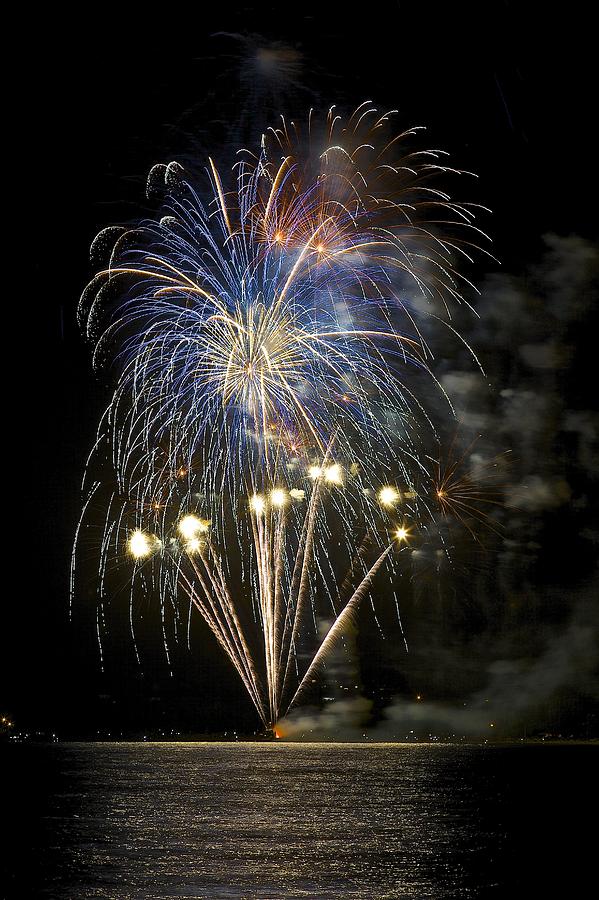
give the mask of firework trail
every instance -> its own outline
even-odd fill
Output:
[[[474,224],[475,206],[454,201],[436,185],[437,177],[453,173],[441,151],[412,150],[415,128],[393,136],[388,127],[392,113],[381,115],[366,102],[345,122],[332,109],[321,124],[310,115],[306,130],[285,121],[264,135],[258,152],[241,151],[230,179],[222,178],[213,160],[208,160],[208,201],[177,163],[152,168],[147,187],[163,197],[160,217],[127,229],[108,228],[92,244],[92,258],[107,261],[83,293],[79,315],[94,348],[94,364],[112,360],[118,379],[86,472],[92,495],[106,484],[107,501],[101,545],[100,596],[109,559],[121,557],[126,546],[134,559],[134,576],[160,597],[161,611],[184,595],[200,613],[238,673],[264,723],[271,726],[305,690],[383,565],[392,562],[391,547],[407,541],[406,514],[416,509],[413,475],[427,470],[418,451],[419,429],[434,429],[413,382],[435,381],[430,365],[434,355],[420,328],[423,314],[447,321],[451,302],[464,303],[458,266],[485,236]],[[307,650],[316,630],[317,603],[325,601],[336,620],[318,649]],[[331,547],[359,585],[346,600],[336,585]],[[99,479],[94,473],[100,459],[105,471]]]

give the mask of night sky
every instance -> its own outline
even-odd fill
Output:
[[[201,168],[208,153],[226,170],[239,144],[252,145],[281,111],[302,120],[310,106],[324,110],[333,102],[349,112],[365,99],[399,111],[400,126],[427,125],[426,145],[450,150],[452,163],[480,175],[463,193],[494,210],[483,222],[501,265],[479,261],[470,275],[481,290],[478,319],[460,319],[460,328],[481,357],[489,383],[473,380],[473,368],[455,347],[438,360],[438,374],[452,395],[462,421],[458,443],[482,432],[479,452],[491,456],[512,452],[501,486],[509,507],[500,513],[502,536],[487,534],[484,549],[456,535],[456,566],[451,572],[407,571],[402,576],[404,625],[411,650],[406,657],[390,617],[382,640],[365,610],[355,636],[356,662],[343,677],[359,685],[356,693],[332,705],[323,730],[349,735],[370,719],[380,735],[433,732],[483,735],[492,715],[500,736],[551,733],[588,737],[597,732],[597,459],[598,420],[594,377],[598,264],[593,148],[588,134],[593,92],[580,59],[563,55],[572,42],[559,23],[522,20],[519,3],[427,7],[401,3],[344,16],[341,3],[322,8],[300,7],[282,20],[277,6],[241,7],[205,17],[178,14],[136,22],[90,18],[75,41],[71,22],[49,15],[30,31],[14,81],[19,84],[19,122],[10,137],[14,155],[4,174],[14,205],[6,212],[17,255],[7,346],[9,383],[20,386],[8,434],[7,489],[16,481],[16,510],[5,568],[0,708],[22,728],[55,730],[60,734],[141,733],[161,728],[192,732],[259,728],[248,700],[201,622],[194,627],[194,651],[176,650],[171,674],[165,665],[160,642],[148,640],[142,670],[136,665],[126,633],[116,630],[101,674],[92,609],[93,567],[84,565],[73,624],[68,621],[68,580],[72,539],[81,504],[80,483],[83,466],[109,393],[110,375],[92,373],[90,354],[75,320],[78,297],[92,274],[88,246],[102,226],[133,221],[149,210],[143,189],[150,166],[174,158]],[[287,66],[274,72],[256,69],[256,53],[285,45]]]

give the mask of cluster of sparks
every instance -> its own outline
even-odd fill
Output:
[[[234,168],[234,190],[227,190],[213,161],[209,160],[210,200],[205,205],[194,182],[177,163],[152,169],[148,188],[164,190],[162,216],[129,230],[108,228],[93,241],[92,254],[104,254],[108,261],[84,291],[79,309],[98,363],[114,358],[119,377],[86,471],[88,494],[80,526],[109,483],[101,547],[101,596],[109,558],[127,546],[134,563],[131,594],[138,575],[159,598],[164,622],[167,607],[176,611],[182,594],[196,608],[237,670],[264,724],[271,726],[297,701],[338,641],[383,564],[393,566],[392,548],[408,543],[411,525],[405,514],[416,509],[414,477],[428,474],[417,447],[420,422],[433,429],[414,382],[433,380],[432,353],[422,327],[423,312],[450,325],[449,302],[463,303],[458,261],[469,258],[482,233],[474,224],[474,205],[457,203],[435,184],[436,176],[453,173],[441,151],[412,151],[409,140],[418,129],[390,136],[389,119],[365,102],[345,123],[332,109],[321,125],[309,118],[306,134],[287,121],[264,136],[257,154],[242,151]],[[314,651],[307,652],[309,620],[317,633],[317,603],[325,601],[332,623]],[[337,585],[331,546],[347,558],[354,586]],[[93,480],[97,457],[111,473]],[[437,488],[444,510],[452,492]],[[105,613],[100,603],[98,634]]]
[[[267,696],[266,698],[246,626],[239,616],[217,548],[213,546],[210,535],[210,522],[193,514],[185,514],[176,524],[177,538],[171,537],[169,543],[186,556],[194,573],[179,571],[179,585],[200,613],[235,667],[265,724],[274,724],[284,710],[284,702],[290,708],[310,684],[314,673],[343,633],[344,628],[394,544],[407,542],[410,531],[406,524],[399,524],[390,534],[391,542],[365,571],[361,580],[341,609],[335,611],[335,619],[298,684],[295,660],[303,615],[310,601],[308,574],[314,551],[314,531],[318,516],[318,484],[312,490],[303,522],[302,534],[292,560],[292,578],[286,583],[283,570],[290,564],[289,548],[285,533],[289,520],[285,509],[291,502],[305,500],[305,490],[274,487],[267,495],[254,494],[247,498],[248,511],[251,518],[258,572],[259,619],[265,657]],[[163,542],[158,535],[137,528],[128,537],[128,550],[137,563],[163,553]],[[308,477],[313,481],[340,485],[340,467],[337,463],[328,466],[310,467]],[[400,501],[400,493],[390,485],[379,490],[378,502],[389,509]]]

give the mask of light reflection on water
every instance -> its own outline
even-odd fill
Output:
[[[36,786],[31,795],[27,818],[38,817],[39,824],[24,837],[31,856],[29,871],[19,870],[15,882],[35,878],[40,896],[64,900],[90,898],[125,900],[169,898],[245,898],[249,900],[304,898],[315,900],[507,896],[504,890],[518,885],[517,824],[523,812],[531,816],[530,798],[521,798],[522,786],[553,761],[547,755],[586,748],[491,747],[379,744],[181,743],[105,744],[6,747],[13,761],[20,756]],[[542,817],[537,800],[531,815]]]

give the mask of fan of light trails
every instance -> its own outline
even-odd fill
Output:
[[[311,660],[306,671],[301,673],[297,665],[298,651],[304,643],[313,608],[311,571],[315,561],[315,535],[327,472],[336,465],[324,464],[320,475],[312,478],[313,486],[300,518],[299,534],[290,540],[287,531],[297,518],[290,513],[293,502],[303,503],[305,491],[295,490],[295,498],[281,488],[274,488],[266,495],[252,495],[246,504],[253,540],[251,552],[256,568],[254,591],[261,639],[257,647],[253,635],[255,623],[244,616],[238,595],[224,569],[222,556],[211,538],[209,523],[190,513],[179,520],[176,527],[177,535],[165,539],[139,529],[129,534],[128,551],[140,566],[157,559],[160,565],[176,566],[179,585],[207,624],[238,673],[265,726],[273,726],[312,682],[313,676],[327,658],[370,587],[373,579],[395,544],[399,546],[407,540],[407,530],[401,526],[389,535],[389,544],[368,564],[363,558],[354,560],[354,569],[363,573],[348,599],[338,595],[333,606],[334,621]]]

